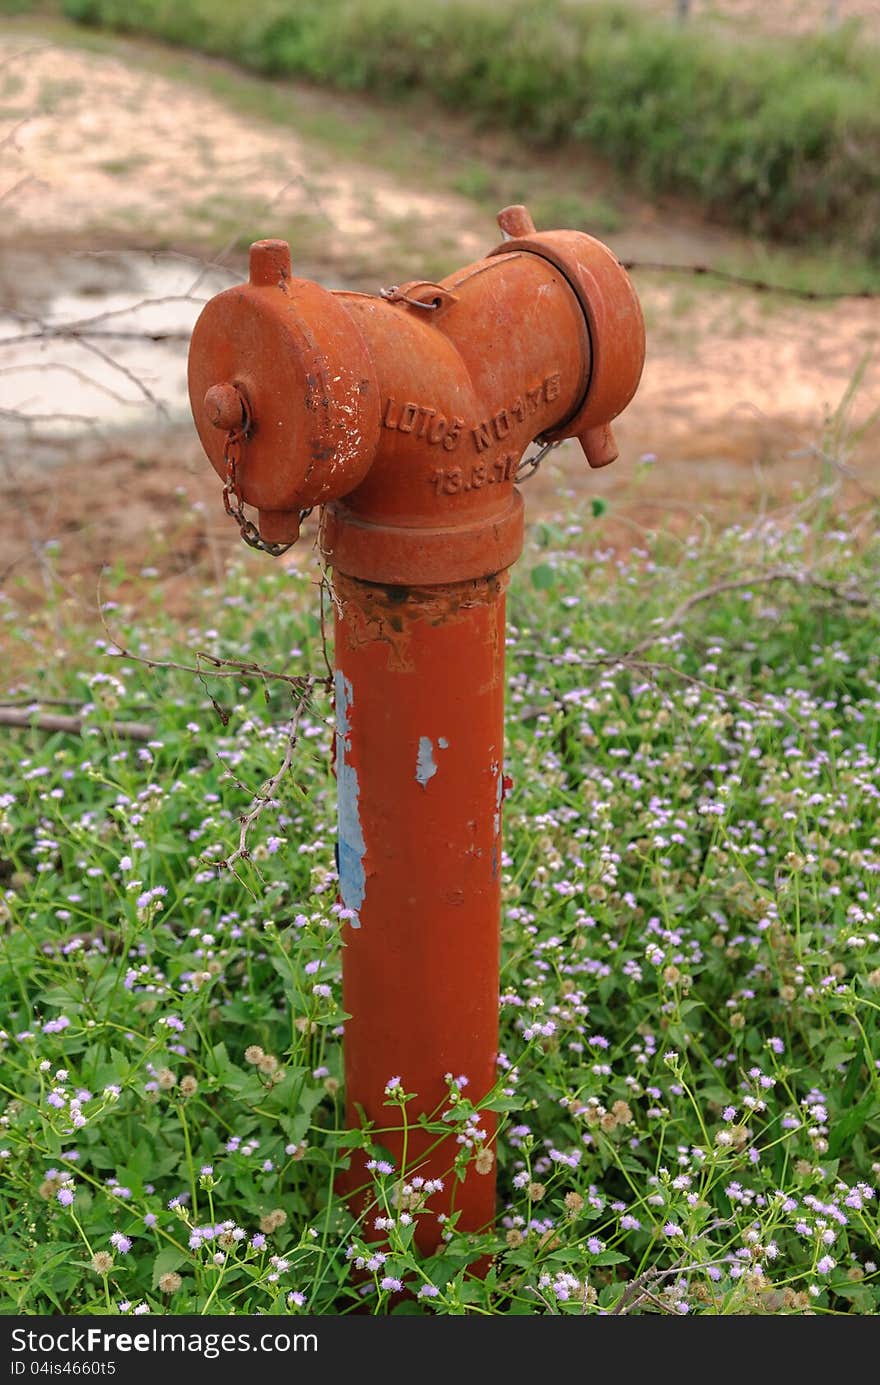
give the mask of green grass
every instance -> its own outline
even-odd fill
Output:
[[[608,549],[601,506],[536,528],[511,588],[504,867],[502,1070],[484,1105],[500,1112],[498,1229],[475,1238],[452,1231],[435,1256],[418,1257],[396,1193],[412,1170],[370,1174],[370,1217],[390,1216],[385,1266],[365,1281],[369,1312],[393,1311],[382,1276],[439,1291],[396,1311],[519,1313],[876,1313],[880,1299],[876,1172],[880,1149],[880,951],[877,818],[880,675],[876,514],[852,523],[808,511],[788,530],[771,521],[683,542],[664,538],[620,558]],[[174,628],[157,574],[138,579],[136,608],[107,581],[104,631],[74,617],[59,583],[38,615],[23,614],[12,578],[0,610],[20,671],[6,698],[62,698],[86,717],[83,737],[5,728],[0,741],[0,1027],[0,1243],[0,1312],[280,1312],[347,1313],[365,1302],[350,1257],[369,1257],[365,1230],[333,1191],[343,1161],[381,1150],[371,1132],[343,1134],[334,792],[317,593],[310,580],[248,553],[220,588],[206,590],[200,628]],[[290,772],[251,834],[252,861],[223,870],[251,794],[280,764],[295,692],[278,680],[145,666],[134,655],[193,664],[195,650],[316,677]],[[149,746],[118,738],[115,722],[151,722]],[[458,1129],[472,1112],[467,1088],[444,1128]],[[412,1105],[390,1098],[388,1125],[412,1119]],[[485,1282],[467,1272],[482,1253],[494,1259]],[[223,1239],[192,1232],[224,1222]]]
[[[880,50],[861,41],[857,29],[784,41],[765,38],[719,43],[711,31],[677,27],[611,3],[582,4],[521,0],[503,7],[478,0],[424,0],[415,12],[401,0],[303,0],[294,7],[279,0],[230,1],[197,0],[65,0],[63,13],[80,22],[154,37],[234,60],[266,75],[294,75],[350,91],[371,91],[400,101],[420,92],[489,126],[510,129],[540,147],[587,146],[627,174],[644,193],[682,192],[734,226],[794,243],[838,240],[870,256],[880,255],[880,120],[875,94],[880,80]]]

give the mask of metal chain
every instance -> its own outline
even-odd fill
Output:
[[[542,462],[547,453],[560,445],[561,440],[544,443],[536,454],[521,459],[516,472],[515,481],[519,484],[533,477],[539,469]]]
[[[409,305],[429,311],[436,311],[440,305],[440,300],[425,302],[407,295],[399,285],[393,285],[379,290],[380,297],[390,302],[403,302]]]
[[[263,539],[258,528],[244,513],[238,473],[241,460],[242,445],[248,433],[248,423],[246,419],[241,428],[230,430],[226,436],[223,455],[225,471],[223,498],[225,512],[238,524],[241,537],[248,546],[275,557],[280,556],[293,547],[292,543],[270,543]],[[311,513],[311,508],[300,512],[300,522]]]

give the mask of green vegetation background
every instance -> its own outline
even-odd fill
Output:
[[[223,0],[69,0],[42,8],[20,0],[0,0],[0,11],[55,10],[80,23],[149,36],[232,60],[263,74],[296,76],[348,90],[369,91],[397,99],[417,90],[486,124],[511,128],[536,145],[588,145],[633,178],[641,192],[685,194],[736,227],[802,244],[842,239],[865,255],[880,255],[880,48],[864,41],[856,24],[828,33],[781,40],[759,35],[733,36],[701,26],[679,26],[620,4],[476,0],[420,0],[417,11],[401,0]]]

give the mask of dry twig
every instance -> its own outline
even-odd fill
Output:
[[[309,704],[312,690],[321,680],[309,678],[304,680],[306,686],[302,688],[298,702],[286,729],[286,739],[284,755],[278,768],[253,795],[249,809],[239,816],[240,829],[238,846],[230,855],[219,862],[219,866],[230,870],[244,884],[234,868],[238,860],[251,861],[251,853],[248,843],[248,834],[261,815],[274,800],[280,785],[290,768],[296,746],[299,723],[305,709]]]
[[[27,709],[0,706],[0,726],[21,727],[41,730],[49,732],[65,732],[73,734],[79,734],[94,724],[82,716],[44,713]],[[155,733],[153,726],[145,723],[110,722],[108,727],[119,739],[128,739],[146,742],[152,739]]]

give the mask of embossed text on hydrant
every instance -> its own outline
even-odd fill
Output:
[[[504,442],[514,424],[523,422],[527,416],[536,412],[541,403],[554,401],[561,392],[561,372],[555,371],[548,375],[536,386],[518,395],[509,407],[500,409],[491,419],[481,421],[470,430],[478,453],[487,450],[497,442]]]
[[[458,417],[448,419],[434,408],[409,401],[398,403],[393,397],[389,396],[382,419],[383,427],[423,439],[433,446],[441,444],[445,450],[452,451],[456,446],[466,421]]]
[[[492,462],[478,462],[469,466],[435,469],[431,474],[430,480],[437,495],[452,495],[515,479],[518,463],[516,454],[505,454],[495,458]]]

